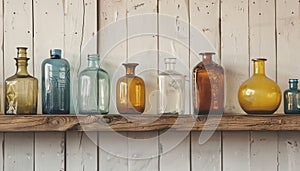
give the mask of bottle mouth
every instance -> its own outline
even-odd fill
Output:
[[[127,67],[135,67],[139,65],[138,63],[123,63],[122,65],[126,66]]]
[[[267,59],[265,58],[256,58],[252,59],[252,61],[267,61]]]
[[[205,52],[204,53],[200,53],[198,54],[202,56],[206,56],[210,55],[211,56],[217,54],[214,52]]]
[[[298,79],[289,79],[289,83],[298,83]]]
[[[89,54],[88,56],[88,60],[97,60],[101,57],[97,54]]]

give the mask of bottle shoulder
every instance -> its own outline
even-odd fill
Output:
[[[43,66],[47,64],[52,65],[58,65],[59,66],[64,65],[68,67],[70,66],[69,62],[65,59],[55,59],[47,58],[49,59],[45,59],[42,63],[42,67]]]
[[[10,77],[5,80],[6,82],[15,81],[38,81],[38,79],[30,75],[28,75],[24,76],[15,74],[16,75],[14,75]]]

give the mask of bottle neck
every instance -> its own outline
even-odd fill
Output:
[[[128,63],[126,64],[122,64],[125,66],[126,70],[126,75],[130,75],[131,76],[135,75],[135,69],[138,64],[132,63]]]
[[[298,83],[294,82],[296,83],[291,83],[289,84],[289,88],[293,90],[297,90],[298,88]]]
[[[265,75],[265,61],[263,60],[257,60],[255,61],[254,62],[254,74],[261,75]]]
[[[98,59],[94,60],[96,59],[91,60],[93,59],[89,59],[88,62],[88,67],[91,68],[100,68],[99,61]]]
[[[16,62],[17,60],[16,66],[17,64],[17,70],[16,74],[22,76],[28,76],[29,74],[27,70],[28,63],[26,62],[30,59],[28,58],[15,58]]]
[[[203,57],[203,63],[208,64],[209,64],[213,63],[212,56],[211,54],[204,54]]]

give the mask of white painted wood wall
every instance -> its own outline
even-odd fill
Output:
[[[108,0],[0,0],[0,78],[1,98],[0,109],[3,114],[3,80],[15,72],[15,63],[13,59],[16,54],[16,46],[29,46],[29,55],[31,59],[29,65],[30,73],[40,79],[40,67],[43,60],[48,57],[50,48],[62,48],[64,52],[64,57],[68,59],[72,66],[72,72],[77,73],[80,59],[83,65],[86,58],[86,53],[100,53],[102,58],[101,65],[112,76],[112,91],[118,77],[124,73],[121,63],[135,61],[141,63],[137,70],[147,83],[147,113],[155,113],[155,104],[157,84],[155,77],[158,69],[162,69],[163,59],[167,54],[176,56],[189,70],[179,70],[187,75],[187,105],[186,113],[190,113],[191,89],[190,73],[192,69],[199,60],[189,49],[178,42],[186,43],[192,48],[203,48],[193,42],[194,32],[191,28],[195,28],[206,36],[215,48],[225,69],[226,77],[226,113],[243,113],[238,104],[236,95],[239,85],[252,74],[251,57],[264,57],[268,58],[267,67],[267,75],[278,82],[282,90],[286,89],[288,78],[300,78],[300,68],[297,64],[300,60],[300,1],[294,0]],[[205,144],[199,144],[199,137],[202,132],[191,132],[173,151],[165,150],[183,133],[175,132],[168,134],[168,137],[161,137],[142,144],[137,143],[134,139],[148,138],[163,134],[163,132],[131,133],[124,133],[123,139],[106,132],[85,134],[76,132],[54,133],[0,133],[0,171],[97,171],[228,171],[298,171],[300,167],[300,132],[216,132]],[[134,21],[134,16],[148,14],[148,19],[138,24]],[[115,151],[124,158],[113,155],[96,145],[104,146]],[[110,51],[107,51],[115,40],[120,37],[124,39]],[[111,28],[101,33],[100,39],[93,38],[99,29]],[[131,38],[138,30],[149,34]],[[166,25],[163,16],[169,16],[172,25]],[[111,113],[116,113],[114,98],[112,98]],[[151,158],[137,159],[149,154],[155,155]],[[164,34],[172,35],[171,39],[160,36]],[[281,106],[278,113],[284,113]],[[90,46],[85,49],[87,42]],[[148,72],[141,72],[148,68]],[[154,154],[165,153],[159,156]],[[116,23],[118,27],[113,28]],[[81,56],[81,51],[85,51]]]

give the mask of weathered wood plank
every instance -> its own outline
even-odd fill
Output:
[[[278,115],[268,116],[238,115],[224,116],[221,118],[217,116],[196,116],[192,115],[188,116],[167,116],[149,115],[145,116],[137,115],[110,115],[112,114],[104,116],[97,116],[93,115],[87,116],[57,116],[53,115],[45,116],[0,116],[0,132],[14,132],[43,131],[41,132],[50,131],[66,131],[70,130],[81,131],[129,131],[139,132],[164,130],[168,129],[182,131],[197,131],[201,130],[212,131],[216,130],[223,131],[247,131],[245,130],[254,131],[258,130],[273,131],[288,131],[286,130],[295,131],[300,130],[300,115]]]
[[[238,101],[237,94],[240,86],[243,82],[249,78],[249,55],[248,32],[248,1],[242,0],[227,0],[221,2],[221,41],[221,61],[224,68],[226,77],[225,84],[225,98],[226,96],[225,105],[225,113],[243,113]]]
[[[93,0],[78,1],[74,0],[65,1],[64,8],[64,57],[70,62],[71,90],[71,104],[70,109],[71,113],[75,113],[75,106],[77,106],[77,97],[76,99],[77,91],[78,75],[80,71],[79,69],[85,69],[87,66],[87,53],[97,53],[97,36],[96,38],[97,24],[96,20],[97,14],[96,8],[97,6],[97,1]],[[80,65],[82,61],[84,64]]]
[[[4,113],[4,81],[4,63],[3,65],[4,59],[4,53],[3,49],[0,49],[0,68],[1,66],[0,73],[0,113]],[[3,5],[3,0],[0,0],[0,33],[2,33],[4,32],[3,27],[4,29],[4,24]],[[0,34],[0,45],[3,45],[4,43],[4,38],[3,34]],[[1,164],[0,166],[1,168]]]
[[[189,132],[181,132],[165,131],[161,131],[159,135],[159,142],[160,166],[160,170],[184,171],[190,170],[190,141],[191,141]],[[176,163],[175,165],[173,164]]]
[[[4,153],[4,170],[7,171],[15,171],[24,170],[33,171],[34,169],[34,159],[35,161],[34,154],[34,142],[33,144],[34,137],[34,133],[7,133],[6,132],[5,137],[4,148],[5,146]]]
[[[4,149],[5,151],[4,146],[4,134],[2,133],[0,133],[0,143],[1,147],[0,150],[0,154],[3,154],[1,155],[0,156],[0,171],[3,171],[4,167],[4,161],[3,163],[4,159],[4,154],[3,156],[4,152]]]
[[[276,0],[276,13],[277,19],[276,17],[277,25],[277,54],[278,58],[277,63],[278,83],[282,91],[288,89],[288,79],[295,78],[299,78],[300,69],[297,64],[299,60],[300,46],[300,31],[299,33],[300,27],[300,11],[299,4],[300,4],[298,0],[288,0],[290,1],[282,0]],[[281,105],[278,112],[283,112],[283,105]]]
[[[127,134],[126,132],[122,133],[112,132],[99,132],[99,170],[102,171],[118,171],[122,170],[123,171],[127,171],[128,169],[128,157],[127,159],[128,151],[128,143]]]
[[[159,156],[158,149],[158,133],[157,131],[153,131],[151,132],[147,132],[147,134],[139,132],[134,132],[128,133],[128,170],[131,171],[158,171],[159,167],[158,156]]]
[[[101,62],[101,67],[109,73],[111,81],[111,89],[110,110],[109,108],[110,113],[117,113],[116,102],[116,88],[117,80],[121,77],[125,75],[125,70],[121,63],[126,63],[127,51],[127,18],[126,20],[127,12],[127,1],[123,0],[117,1],[105,0],[101,0],[103,1],[99,1],[100,5],[100,11],[98,19],[99,26],[98,35],[99,36],[98,53],[100,54]]]
[[[97,148],[98,148],[97,144],[98,140],[97,141],[98,136],[96,132],[68,132],[66,136],[66,170],[69,171],[97,171]]]
[[[204,171],[221,171],[222,169],[222,157],[221,159],[222,153],[222,141],[221,132],[217,132],[213,133],[211,137],[206,141],[202,142],[203,140],[200,141],[200,135],[204,132],[192,132],[191,135],[191,157],[192,169],[190,170],[199,170],[199,168]]]
[[[300,133],[298,132],[281,132],[280,134],[279,132],[278,151],[278,171],[298,171],[300,167],[299,159],[300,155],[300,145],[299,147],[300,141]]]
[[[250,134],[251,138],[250,143],[250,155],[251,153],[250,160],[250,170],[257,171],[276,171],[279,163],[278,162],[278,139],[277,132],[251,132]]]
[[[249,132],[223,132],[223,167],[222,165],[224,171],[242,171],[240,170],[246,171],[250,171],[250,137]]]
[[[35,136],[36,141],[35,144],[35,171],[64,171],[65,169],[65,161],[66,163],[65,156],[65,135],[66,134],[62,133],[46,132],[48,133],[36,133]]]

